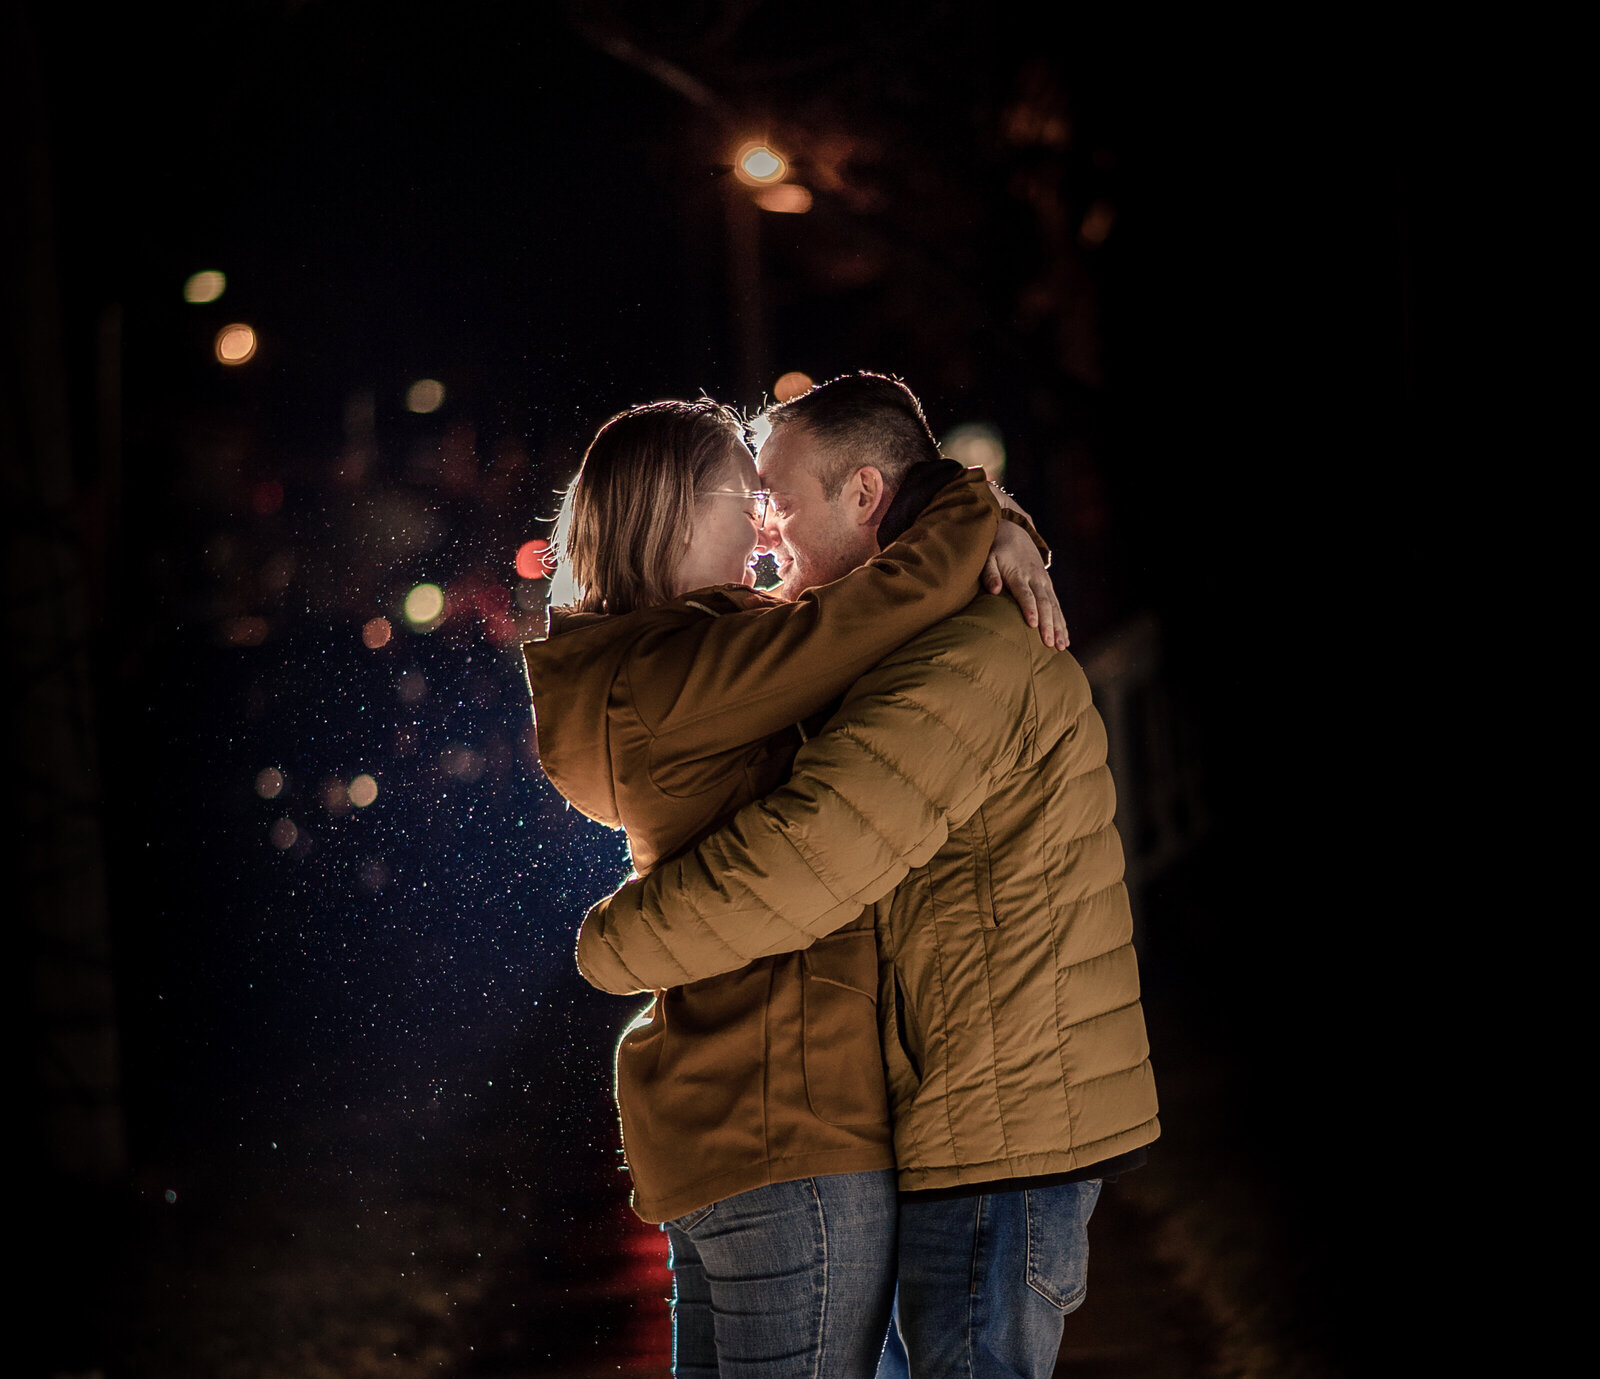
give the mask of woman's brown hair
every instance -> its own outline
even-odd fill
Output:
[[[607,420],[593,439],[567,497],[557,536],[579,594],[574,605],[580,611],[618,614],[671,601],[670,585],[677,558],[692,530],[697,493],[715,486],[738,453],[748,454],[743,423],[732,410],[707,398],[695,401],[665,401],[634,407]]]

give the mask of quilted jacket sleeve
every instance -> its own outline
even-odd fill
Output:
[[[801,750],[785,786],[743,809],[723,828],[592,908],[579,931],[578,965],[591,984],[616,995],[665,988],[735,970],[756,958],[801,948],[853,919],[936,853],[952,829],[969,819],[1000,779],[1031,755],[1035,742],[1031,634],[1010,599],[984,595],[959,614],[912,640],[857,682],[830,723]]]
[[[999,509],[981,470],[964,471],[952,464],[955,478],[937,490],[913,526],[887,549],[833,583],[803,592],[795,601],[693,623],[667,656],[660,645],[643,646],[627,673],[631,706],[654,735],[656,762],[694,761],[782,730],[834,700],[888,651],[963,608],[974,595],[999,521]]]

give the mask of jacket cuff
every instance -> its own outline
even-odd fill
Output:
[[[592,913],[580,927],[576,947],[576,962],[580,973],[589,984],[604,992],[621,995],[641,993],[651,989],[648,983],[641,982],[626,966],[604,936],[602,922],[594,918]]]
[[[881,551],[905,533],[914,523],[936,494],[966,473],[965,467],[955,460],[942,458],[916,463],[909,468],[878,529],[878,546]]]

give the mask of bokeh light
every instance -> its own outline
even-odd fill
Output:
[[[240,365],[251,359],[257,351],[257,335],[251,326],[241,323],[232,323],[222,328],[216,335],[214,345],[216,358],[225,365]]]
[[[1109,202],[1102,198],[1092,203],[1080,227],[1078,241],[1087,248],[1097,248],[1104,244],[1114,226],[1116,218],[1115,210]]]
[[[482,754],[463,745],[454,743],[448,745],[440,755],[439,762],[441,769],[448,775],[464,783],[472,784],[483,776],[485,760]]]
[[[184,286],[183,293],[184,298],[188,303],[201,304],[212,302],[220,298],[226,287],[226,278],[224,273],[214,270],[196,272],[188,278]]]
[[[264,561],[258,573],[262,589],[273,594],[279,594],[286,590],[294,576],[299,561],[293,548],[285,547],[276,551]]]
[[[427,414],[438,410],[445,400],[445,390],[443,384],[436,380],[425,378],[411,384],[406,395],[406,406],[409,411],[420,414]]]
[[[335,777],[330,777],[323,780],[319,788],[319,797],[325,809],[336,817],[341,816],[349,811],[351,804],[348,788],[343,781]]]
[[[416,585],[406,596],[404,607],[405,615],[414,628],[425,629],[436,624],[444,614],[445,602],[443,591],[436,584],[423,582]]]
[[[266,516],[274,515],[281,509],[284,498],[284,489],[280,480],[270,479],[256,484],[252,490],[252,506],[257,515]]]
[[[269,838],[273,846],[281,850],[289,850],[299,839],[299,829],[292,819],[283,817],[273,823],[269,831]]]
[[[518,549],[515,562],[516,573],[525,580],[539,580],[547,577],[555,564],[554,554],[548,541],[541,539],[533,539],[523,543]]]
[[[241,616],[228,619],[222,626],[221,635],[224,643],[231,646],[248,647],[260,646],[265,640],[270,630],[270,626],[265,618],[257,616]]]
[[[257,794],[263,799],[275,799],[282,791],[285,784],[285,778],[281,771],[274,767],[268,767],[261,770],[255,778],[254,786]]]
[[[388,644],[392,635],[392,628],[387,618],[380,616],[368,620],[363,626],[361,635],[363,643],[368,649],[376,650]]]
[[[237,363],[248,363],[256,354],[256,333],[242,322],[234,322],[234,325],[224,326],[216,334],[216,356],[220,362],[231,366]]]
[[[814,385],[813,379],[805,373],[798,371],[789,371],[780,376],[773,387],[773,396],[778,403],[787,402],[811,389]]]
[[[813,195],[806,187],[793,183],[784,183],[780,185],[765,187],[756,192],[754,199],[761,208],[769,212],[784,214],[804,214],[812,208]]]
[[[787,172],[787,164],[783,158],[763,142],[753,141],[742,145],[735,158],[736,175],[747,184],[759,186],[768,185],[781,181]]]
[[[490,641],[500,645],[509,645],[522,639],[516,619],[512,614],[513,598],[511,590],[496,581],[481,581],[470,577],[466,582],[470,595],[470,606],[479,615],[484,633]],[[452,586],[452,601],[456,598]]]
[[[377,799],[378,787],[374,778],[370,774],[362,773],[353,778],[348,789],[348,796],[352,804],[359,808],[367,808]]]
[[[956,426],[944,439],[941,445],[942,453],[970,468],[981,467],[989,479],[998,481],[1004,476],[1006,465],[1006,452],[1001,434],[997,428],[986,422],[973,422]]]
[[[402,703],[416,704],[426,697],[428,690],[426,679],[421,672],[414,669],[407,669],[399,676],[397,684],[397,694]]]

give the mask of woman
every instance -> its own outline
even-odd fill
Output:
[[[715,402],[650,404],[610,419],[592,442],[571,493],[566,554],[581,594],[574,609],[553,612],[549,638],[525,649],[544,769],[557,788],[589,817],[626,830],[635,867],[642,875],[781,783],[813,717],[889,651],[969,602],[993,544],[1021,585],[1043,566],[1022,526],[998,522],[997,502],[979,472],[961,473],[938,491],[906,535],[846,577],[787,603],[754,592],[751,558],[758,548],[766,501],[738,418]],[[666,1227],[673,1248],[675,1372],[680,1375],[872,1375],[886,1332],[894,1285],[895,1182],[875,1015],[876,951],[870,923],[856,922],[799,953],[758,960],[729,975],[664,992],[624,1035],[617,1052],[617,1095],[637,1214]]]

